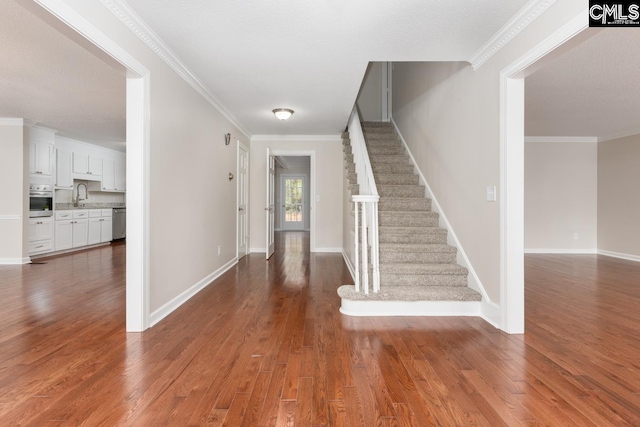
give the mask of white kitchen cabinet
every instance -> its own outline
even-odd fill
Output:
[[[64,188],[73,189],[72,164],[72,154],[70,151],[62,149],[57,149],[56,152],[56,184],[55,184],[57,188]]]
[[[88,173],[92,175],[96,175],[100,176],[102,175],[103,167],[103,161],[102,157],[91,155],[89,155],[89,160],[88,162],[89,166]]]
[[[52,160],[53,162],[53,145],[45,142],[32,141],[30,142],[29,163],[29,170],[30,174],[37,175],[51,176],[53,169]]]
[[[115,170],[116,172],[115,164],[115,160],[107,158],[104,158],[103,161],[102,190],[109,191],[115,191]]]
[[[53,249],[53,222],[52,218],[31,218],[28,225],[29,235],[29,255],[39,254],[49,252]]]
[[[88,245],[88,237],[89,225],[87,219],[72,220],[72,247],[75,248]]]
[[[101,218],[101,240],[99,240],[103,243],[112,241],[112,218],[110,217],[108,218]]]
[[[81,152],[73,152],[73,174],[92,175],[101,176],[103,169],[102,161],[102,157]]]
[[[115,161],[115,191],[125,192],[126,188],[126,163],[124,159]]]
[[[102,222],[102,218],[90,218],[88,221],[88,239],[87,244],[90,245],[96,244],[101,242]]]
[[[69,249],[73,248],[73,221],[69,220],[55,220],[55,250],[57,251]]]

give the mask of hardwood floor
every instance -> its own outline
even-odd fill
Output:
[[[308,233],[279,233],[276,254],[266,263],[263,254],[252,254],[155,327],[141,335],[124,333],[124,245],[114,246],[46,260],[46,265],[0,266],[0,425],[48,426],[197,426],[397,426],[640,425],[640,264],[595,256],[527,256],[526,261],[526,335],[509,337],[478,318],[352,318],[340,315],[336,287],[351,280],[340,254],[308,254]]]

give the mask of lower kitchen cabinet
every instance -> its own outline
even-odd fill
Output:
[[[72,244],[73,248],[75,248],[88,245],[88,219],[80,219],[78,220],[73,220],[72,223],[73,234],[72,237]]]
[[[112,218],[93,218],[89,220],[88,241],[89,245],[100,243],[108,242],[112,240]]]
[[[55,231],[55,250],[58,251],[109,242],[112,240],[112,209],[96,209],[94,210],[78,210],[60,211],[56,212]]]
[[[35,255],[53,251],[53,222],[52,218],[33,218],[29,220],[29,255]]]
[[[80,247],[88,245],[89,229],[89,221],[86,219],[78,219],[76,220],[72,220],[56,221],[55,226],[55,250],[57,251]]]

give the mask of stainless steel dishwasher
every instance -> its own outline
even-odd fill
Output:
[[[113,208],[112,229],[112,239],[117,240],[126,239],[126,208]]]

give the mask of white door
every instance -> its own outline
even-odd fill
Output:
[[[274,225],[275,227],[275,193],[274,189],[275,183],[275,160],[271,152],[270,148],[267,148],[266,187],[266,205],[265,209],[266,217],[266,258],[269,259],[275,250]]]
[[[112,239],[112,218],[101,218],[101,242],[110,242]]]
[[[72,248],[73,225],[71,221],[55,221],[55,249],[58,251]]]
[[[282,196],[281,222],[283,230],[305,230],[304,224],[305,222],[304,213],[304,203],[305,197],[304,193],[305,181],[305,177],[301,175],[297,176],[289,175],[283,175],[281,178],[281,198]]]
[[[73,231],[72,240],[72,245],[74,248],[88,245],[88,219],[82,219],[80,220],[74,220],[72,227]]]
[[[247,243],[248,239],[247,226],[248,190],[248,182],[247,178],[248,170],[248,152],[241,146],[239,146],[238,157],[238,169],[237,173],[238,209],[237,226],[238,236],[238,257],[239,259],[243,257],[247,254]]]
[[[91,245],[94,244],[100,243],[101,239],[101,224],[102,218],[96,218],[94,219],[89,219],[88,232],[87,244]]]

